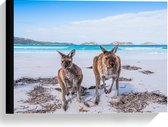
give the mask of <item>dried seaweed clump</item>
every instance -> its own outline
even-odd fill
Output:
[[[155,73],[148,70],[144,70],[142,71],[138,71],[140,72],[147,75]]]
[[[141,93],[130,93],[121,95],[121,96],[119,100],[120,101],[114,102],[115,101],[110,102],[111,106],[118,110],[120,112],[140,112],[150,103],[156,103],[163,104],[167,104],[167,97],[163,95],[157,93],[151,92],[143,92]]]
[[[34,104],[41,104],[46,103],[46,102],[55,100],[55,97],[52,95],[50,95],[46,88],[45,88],[41,86],[35,86],[37,87],[33,87],[35,88],[27,93],[29,97],[25,102],[25,103]]]
[[[88,112],[90,110],[84,109],[84,107],[81,107],[79,110],[79,112]]]
[[[26,103],[27,103],[31,105],[37,105],[37,107],[32,109],[29,109],[29,106],[27,110],[19,111],[16,113],[47,113],[54,112],[56,110],[61,108],[61,101],[54,96],[50,94],[49,90],[48,89],[41,86],[37,86],[35,87],[34,88],[34,89],[28,92],[27,91],[28,97],[28,99],[23,102]]]
[[[123,65],[122,68],[128,70],[138,70],[142,68],[140,67],[133,66],[127,65]]]
[[[47,103],[40,106],[42,107],[39,109],[37,107],[32,109],[30,109],[23,111],[18,111],[15,113],[51,113],[55,111],[56,111],[56,110],[61,108],[61,103],[56,104],[58,103]]]
[[[129,81],[127,82],[132,81],[132,78],[119,77],[119,81],[127,81],[125,82]]]
[[[58,83],[57,78],[58,77],[48,78],[37,78],[37,79],[26,77],[24,77],[20,79],[14,81],[14,86],[22,85],[29,84],[37,83],[44,84],[57,84]]]

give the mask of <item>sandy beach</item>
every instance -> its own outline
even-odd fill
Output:
[[[105,94],[100,87],[100,101],[99,105],[94,105],[95,94],[95,80],[93,70],[86,68],[92,66],[93,57],[97,55],[102,51],[91,51],[77,50],[76,54],[74,57],[74,63],[80,66],[82,69],[84,77],[82,84],[83,87],[86,88],[83,93],[82,100],[87,102],[90,107],[88,107],[82,103],[78,103],[76,100],[75,95],[66,98],[70,98],[69,106],[66,112],[61,108],[61,96],[60,87],[58,83],[52,79],[57,76],[57,70],[61,67],[60,62],[60,58],[59,54],[55,51],[33,51],[18,51],[14,53],[14,78],[15,82],[14,91],[14,113],[48,113],[61,114],[67,113],[71,114],[78,113],[106,113],[129,112],[167,112],[167,59],[166,52],[145,52],[140,50],[136,52],[129,49],[126,51],[118,51],[117,54],[121,59],[122,68],[120,77],[119,88],[120,96],[116,98],[116,89],[114,84],[111,94]],[[122,110],[118,107],[121,101],[128,97],[132,98],[133,102],[128,103],[128,107],[138,102],[136,97],[143,98],[144,95],[148,98],[143,100],[143,104],[138,104],[141,106],[136,106],[131,109],[126,108]],[[50,83],[48,79],[37,80],[38,78],[48,78],[53,80]],[[110,86],[111,80],[106,81],[106,87]],[[70,52],[65,50],[64,53]]]

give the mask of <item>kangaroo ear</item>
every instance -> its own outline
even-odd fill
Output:
[[[100,48],[101,49],[103,53],[107,52],[107,50],[105,50],[101,45]]]
[[[60,57],[65,57],[66,55],[60,52],[60,51],[56,51],[62,56]]]
[[[112,53],[116,53],[118,48],[118,45],[116,45],[111,51]]]
[[[68,55],[69,57],[73,57],[74,56],[76,51],[75,50],[74,48]]]

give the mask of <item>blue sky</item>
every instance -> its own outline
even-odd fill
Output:
[[[88,27],[79,26],[84,28],[82,29],[76,29],[76,26],[74,26],[70,25],[74,22],[89,21],[102,19],[108,17],[116,16],[126,14],[135,14],[143,12],[150,12],[160,10],[165,10],[167,5],[165,2],[93,2],[87,1],[89,2],[83,1],[79,2],[55,1],[25,1],[15,0],[14,3],[14,35],[16,36],[30,38],[37,40],[52,41],[74,41],[75,38],[71,36],[67,35],[69,33],[71,34],[69,30],[71,29],[66,30],[61,33],[58,33],[57,29],[63,26],[69,26],[74,27],[73,29],[79,36],[82,34],[78,34],[77,30],[82,30],[86,28]],[[82,33],[83,38],[77,38],[76,42],[89,41],[96,41],[96,39],[91,39],[89,36]],[[102,41],[107,41],[111,39],[109,39],[102,39]],[[52,33],[55,32],[55,35],[51,36],[50,33]],[[63,36],[58,38],[54,36]],[[147,40],[145,41],[151,41],[149,40],[151,39]],[[115,41],[116,40],[112,40],[110,41]],[[62,34],[66,33],[66,35]],[[64,27],[61,29],[66,28]],[[52,29],[55,28],[54,30]],[[43,32],[45,33],[40,33]],[[45,37],[43,36],[46,35]]]

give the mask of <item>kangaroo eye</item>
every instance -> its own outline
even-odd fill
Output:
[[[104,58],[107,60],[108,58],[109,57]]]

